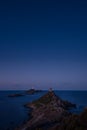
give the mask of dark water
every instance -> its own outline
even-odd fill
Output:
[[[33,95],[28,95],[20,97],[10,98],[8,98],[8,95],[14,93],[25,93],[22,91],[0,91],[0,130],[7,130],[5,129],[10,128],[12,130],[17,126],[23,122],[23,121],[28,119],[28,112],[29,110],[25,109],[23,105],[36,99],[37,99],[46,93],[46,91],[41,92]],[[76,103],[77,105],[77,109],[72,109],[72,111],[78,113],[82,111],[85,106],[86,108],[87,104],[87,91],[55,91],[57,95],[64,99],[65,100],[71,101],[72,103]]]

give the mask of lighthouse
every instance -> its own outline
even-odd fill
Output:
[[[49,92],[52,92],[54,90],[51,88],[50,87]]]

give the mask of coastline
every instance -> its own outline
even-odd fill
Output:
[[[1,114],[1,123],[0,128],[1,130],[5,130],[8,129],[13,130],[17,127],[19,127],[23,125],[24,126],[26,122],[30,120],[30,116],[31,112],[30,107],[29,110],[25,108],[24,109],[24,104],[29,103],[27,102],[31,103],[31,102],[36,100],[40,98],[42,96],[47,93],[47,91],[40,93],[32,95],[23,96],[23,97],[12,98],[8,98],[7,94],[13,94],[14,92],[17,93],[22,93],[25,91],[3,91],[5,92],[1,92],[0,96],[2,97],[0,98],[4,100],[1,100],[3,104],[1,106],[2,110],[3,110]],[[79,114],[83,112],[84,109],[87,105],[87,91],[83,92],[84,91],[57,91],[59,90],[55,91],[56,95],[60,95],[58,96],[61,97],[61,98],[76,104],[77,106],[77,108],[76,109],[68,110],[72,113],[76,113]],[[5,112],[4,112],[4,106],[5,108],[8,106],[6,105],[4,104],[7,104],[7,101],[5,100],[8,100],[9,106],[8,105],[9,109],[11,111],[8,111],[6,108]],[[8,120],[7,117],[3,117],[3,111],[5,114],[6,115],[7,115],[6,113],[10,114],[10,118],[8,117]],[[12,120],[13,124],[11,124],[11,120]],[[8,121],[4,122],[4,120],[6,120]],[[14,111],[14,113],[11,112],[12,111]],[[14,106],[11,105],[13,104]],[[21,111],[21,116],[20,114]],[[18,115],[17,113],[18,111]],[[29,113],[29,117],[28,115]],[[8,122],[8,126],[7,124]]]
[[[63,101],[60,97],[56,96],[54,92],[52,91],[53,92],[49,92],[47,93],[39,99],[30,103],[29,103],[23,106],[29,108],[31,108],[32,109],[31,114],[31,118],[32,119],[28,120],[18,128],[14,129],[17,130],[27,130],[27,129],[31,130],[36,129],[43,124],[45,125],[49,123],[52,124],[54,124],[57,120],[57,125],[59,121],[60,123],[60,120],[70,115],[73,115],[68,111],[69,107],[71,110],[71,108],[75,108],[76,106],[76,105],[71,103],[67,101]],[[48,98],[50,98],[49,102],[48,100],[47,102]],[[37,106],[37,103],[41,103],[39,104]],[[50,114],[47,113],[48,110]],[[53,116],[55,117],[53,120]]]

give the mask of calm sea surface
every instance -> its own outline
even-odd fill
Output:
[[[9,94],[20,93],[24,93],[24,91],[0,91],[0,130],[7,130],[9,128],[10,128],[9,130],[13,130],[13,129],[24,121],[28,119],[29,118],[28,116],[28,112],[29,110],[25,108],[24,107],[23,105],[36,99],[37,99],[46,93],[46,91],[41,92],[33,95],[27,95],[20,97],[9,98],[8,96]],[[72,112],[78,113],[82,111],[87,105],[87,91],[55,91],[56,94],[65,100],[67,100],[73,103],[77,104],[77,109],[72,109]]]

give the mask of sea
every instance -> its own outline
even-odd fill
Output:
[[[39,98],[47,92],[48,91],[43,91],[32,95],[28,95],[17,97],[13,97],[15,98],[8,97],[8,95],[18,93],[22,94],[26,92],[24,91],[0,91],[0,130],[15,130],[13,129],[19,126],[24,122],[30,118],[29,114],[31,111],[31,109],[28,109],[24,107],[25,104],[29,102],[33,101]],[[83,111],[83,110],[87,105],[87,91],[57,91],[55,90],[56,95],[57,95],[63,99],[63,100],[67,100],[71,102],[76,104],[77,106],[78,107],[70,110],[71,112],[79,114],[79,113]]]

